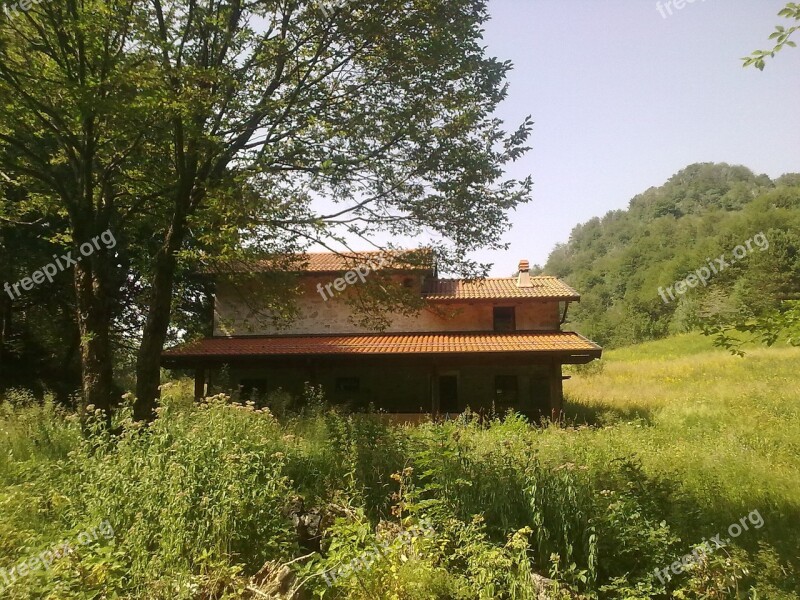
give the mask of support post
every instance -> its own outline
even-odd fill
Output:
[[[197,367],[195,370],[195,377],[194,394],[195,400],[200,400],[206,396],[206,372],[205,368],[201,367]]]
[[[429,378],[430,378],[430,407],[431,413],[434,418],[438,417],[440,411],[439,392],[439,386],[438,369],[434,363],[431,367]]]
[[[560,420],[563,409],[563,392],[562,365],[555,361],[551,364],[550,371],[550,397],[551,419],[555,422]]]

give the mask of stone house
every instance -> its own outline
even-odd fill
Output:
[[[404,263],[397,252],[388,262],[384,253],[349,254],[313,253],[303,255],[294,269],[300,291],[296,319],[285,329],[255,317],[235,276],[216,276],[213,336],[164,351],[161,361],[164,367],[195,370],[195,395],[200,398],[208,392],[209,377],[225,366],[230,381],[239,386],[243,396],[266,394],[279,389],[299,395],[307,382],[322,386],[329,401],[347,403],[355,408],[372,406],[395,415],[456,414],[469,407],[474,411],[514,409],[534,417],[558,414],[562,407],[562,364],[585,364],[601,356],[602,348],[577,333],[561,330],[570,303],[580,301],[577,292],[554,276],[530,276],[528,261],[520,261],[517,277],[476,280],[440,279],[434,265]],[[370,331],[353,318],[353,298],[370,277],[382,277],[402,287],[421,302],[418,314],[387,314],[387,326],[380,331]]]

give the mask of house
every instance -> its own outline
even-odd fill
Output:
[[[403,260],[403,254],[360,253],[356,254],[310,253],[302,256],[294,270],[298,287],[297,318],[284,330],[271,321],[255,318],[234,268],[216,277],[213,336],[163,352],[163,367],[194,369],[196,397],[206,395],[224,365],[227,378],[245,395],[284,390],[298,395],[307,381],[324,387],[327,399],[363,408],[370,404],[389,413],[458,413],[469,407],[474,411],[512,408],[531,416],[558,414],[562,407],[562,364],[585,364],[601,356],[602,348],[577,333],[561,330],[570,303],[579,301],[579,293],[553,276],[531,276],[527,260],[520,262],[517,277],[475,280],[441,279],[431,262]],[[417,314],[389,314],[384,330],[372,332],[353,318],[353,301],[373,277],[401,287],[421,304]],[[253,278],[270,268],[256,266],[249,269]]]

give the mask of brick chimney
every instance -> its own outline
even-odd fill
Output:
[[[530,269],[528,260],[522,259],[519,264],[519,271],[517,281],[517,287],[524,288],[533,287],[530,275]]]

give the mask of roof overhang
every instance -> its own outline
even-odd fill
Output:
[[[294,358],[308,358],[333,359],[419,357],[431,358],[446,357],[453,359],[474,357],[493,358],[509,357],[526,360],[555,360],[563,364],[582,364],[601,357],[602,348],[577,333],[571,332],[511,332],[507,333],[487,332],[435,332],[427,333],[369,334],[347,335],[219,337],[206,338],[162,352],[162,365],[169,368],[193,367],[201,365],[215,365]]]
[[[531,277],[529,285],[520,285],[516,278],[491,278],[471,280],[463,279],[440,279],[430,281],[422,294],[423,298],[432,303],[470,303],[483,301],[500,302],[528,302],[532,301],[549,302],[560,301],[571,302],[581,300],[577,291],[556,277],[543,275]]]
[[[568,296],[503,296],[499,295],[482,297],[454,297],[450,298],[441,296],[435,296],[423,293],[422,297],[430,304],[487,304],[485,303],[521,304],[563,302],[580,302],[580,295]]]

